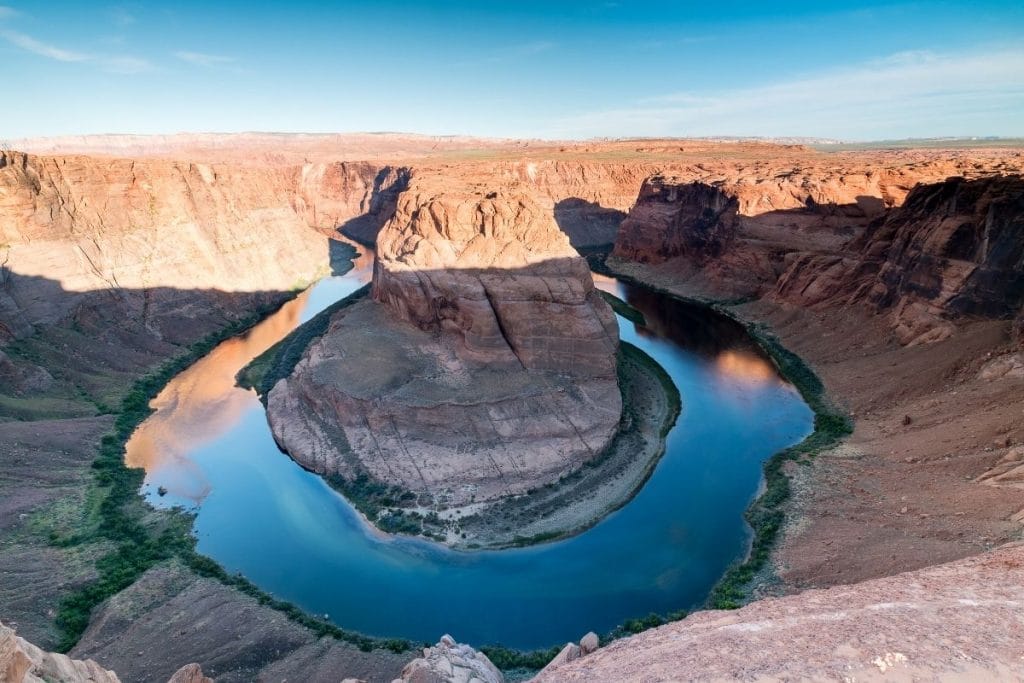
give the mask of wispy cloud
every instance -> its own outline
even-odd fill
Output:
[[[222,66],[232,64],[237,60],[233,57],[211,54],[189,51],[179,51],[174,53],[175,57],[183,61],[196,65],[206,67]]]
[[[35,55],[60,62],[92,64],[109,73],[128,74],[137,74],[154,70],[154,65],[146,59],[129,55],[96,55],[79,52],[63,48],[44,42],[26,34],[9,30],[0,30],[0,37],[19,48]]]
[[[12,18],[18,15],[18,12],[12,8],[7,6],[0,5],[0,20]]]
[[[757,135],[811,135],[829,137],[870,137],[875,129],[896,126],[912,135],[916,124],[936,127],[977,126],[979,122],[1011,120],[1014,113],[1024,122],[1024,47],[963,54],[938,54],[930,52],[905,52],[853,66],[757,86],[713,92],[679,92],[640,100],[631,106],[581,114],[558,122],[558,135],[709,135],[732,134]],[[918,134],[933,134],[923,130]]]
[[[82,62],[91,59],[88,55],[64,49],[45,43],[25,34],[8,30],[0,31],[0,36],[12,44],[26,51],[51,59],[64,62]]]

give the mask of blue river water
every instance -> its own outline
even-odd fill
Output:
[[[681,393],[684,409],[668,437],[666,452],[650,479],[629,503],[586,532],[565,540],[522,549],[460,553],[427,541],[387,536],[368,528],[344,498],[278,451],[255,393],[234,386],[234,374],[250,360],[315,313],[365,283],[370,271],[365,261],[347,276],[326,278],[245,335],[227,341],[173,380],[153,403],[156,410],[129,441],[126,462],[147,469],[144,491],[154,506],[184,506],[195,511],[198,550],[280,598],[327,617],[341,627],[373,635],[435,642],[444,632],[476,646],[495,643],[525,649],[561,644],[591,630],[604,633],[629,618],[690,608],[701,603],[728,566],[745,554],[751,534],[741,515],[760,488],[762,461],[811,432],[813,415],[794,388],[782,380],[739,326],[705,308],[680,303],[650,290],[595,276],[599,285],[633,304],[645,314],[648,326],[638,327],[620,317],[621,338],[642,348],[667,370]]]

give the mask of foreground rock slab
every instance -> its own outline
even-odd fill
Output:
[[[0,624],[0,680],[6,683],[120,683],[120,679],[111,671],[106,670],[91,659],[83,660],[72,659],[63,654],[46,652],[17,636],[12,628]]]
[[[969,559],[863,583],[756,602],[734,611],[708,611],[608,645],[585,657],[545,670],[535,679],[538,683],[559,681],[778,680],[872,680],[888,676],[900,680],[1020,680],[1024,675],[1024,544],[1018,543]]]

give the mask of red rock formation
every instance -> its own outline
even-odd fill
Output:
[[[78,157],[51,158],[0,152],[0,263],[4,266],[0,291],[0,339],[27,336],[38,326],[55,323],[98,295],[107,306],[112,294],[130,317],[141,318],[159,334],[161,317],[192,307],[203,292],[249,292],[284,291],[329,272],[330,250],[326,235],[342,224],[357,218],[368,224],[383,222],[389,214],[380,197],[402,179],[402,171],[367,163],[308,164],[300,167],[242,167],[150,160],[140,161]]]
[[[621,409],[616,360],[618,330],[613,313],[596,291],[585,261],[577,256],[552,219],[551,209],[518,184],[497,190],[461,185],[447,178],[414,174],[409,189],[400,196],[396,215],[379,235],[372,301],[358,304],[337,314],[327,335],[311,345],[291,377],[281,380],[268,395],[268,416],[278,442],[300,463],[319,472],[353,478],[363,474],[426,496],[442,506],[491,501],[554,482],[601,452],[617,430]]]
[[[586,262],[575,254],[553,220],[550,207],[541,206],[524,188],[514,187],[493,192],[451,190],[449,180],[416,178],[410,190],[402,195],[395,217],[379,237],[372,297],[388,306],[397,317],[445,336],[445,343],[461,350],[467,359],[484,363],[568,373],[580,376],[614,378],[618,328],[611,310],[595,290]]]
[[[741,184],[724,182],[715,187],[678,178],[655,177],[646,182],[634,207],[620,229],[613,256],[628,261],[661,264],[678,276],[690,278],[696,291],[718,297],[767,295],[782,303],[804,306],[835,305],[864,302],[879,310],[893,310],[894,327],[903,343],[941,339],[950,333],[953,318],[969,316],[1012,319],[1019,314],[1024,298],[1024,181],[1016,176],[967,180],[960,178],[914,188],[902,206],[887,210],[863,196],[846,205],[823,204],[808,193],[802,207],[749,215],[752,206],[778,203],[774,198],[757,199]],[[839,197],[852,191],[832,189],[830,196]]]
[[[617,241],[613,252],[615,256],[641,262],[661,262],[678,257],[686,257],[699,264],[719,256],[735,236],[737,224],[738,199],[716,187],[701,182],[683,183],[656,176],[643,183],[635,206],[621,226],[621,235]]]
[[[970,180],[953,178],[941,183],[917,186],[902,205],[872,223],[862,237],[850,243],[848,253],[838,256],[805,255],[797,256],[777,284],[776,296],[784,301],[806,305],[865,302],[880,310],[892,310],[896,332],[904,343],[933,341],[948,336],[956,319],[967,317],[1011,319],[1019,315],[1024,305],[1024,178],[1012,176]]]

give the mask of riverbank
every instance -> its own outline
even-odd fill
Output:
[[[1007,321],[978,322],[962,326],[950,339],[935,344],[906,347],[898,344],[884,318],[853,308],[822,310],[791,309],[765,299],[717,303],[713,291],[697,290],[675,276],[672,269],[616,260],[608,264],[613,272],[675,295],[715,305],[747,324],[770,347],[792,349],[820,379],[821,397],[855,420],[853,432],[840,442],[827,439],[812,444],[814,453],[782,454],[769,463],[782,498],[763,496],[750,513],[766,520],[774,538],[767,553],[757,553],[757,536],[751,556],[760,568],[736,567],[722,583],[715,604],[731,606],[747,599],[886,576],[970,556],[1024,536],[1024,494],[1017,488],[982,483],[986,475],[1024,439],[1019,415],[1024,414],[1024,379],[998,370],[1014,352]],[[758,512],[767,502],[774,515]],[[807,402],[818,411],[811,394]]]
[[[581,533],[627,503],[642,487],[665,451],[665,438],[676,421],[682,407],[680,395],[672,380],[656,361],[635,346],[622,341],[618,358],[618,374],[623,403],[623,414],[619,431],[602,454],[556,483],[478,510],[465,517],[449,513],[448,517],[457,520],[454,547],[467,549],[517,547],[558,540]]]

